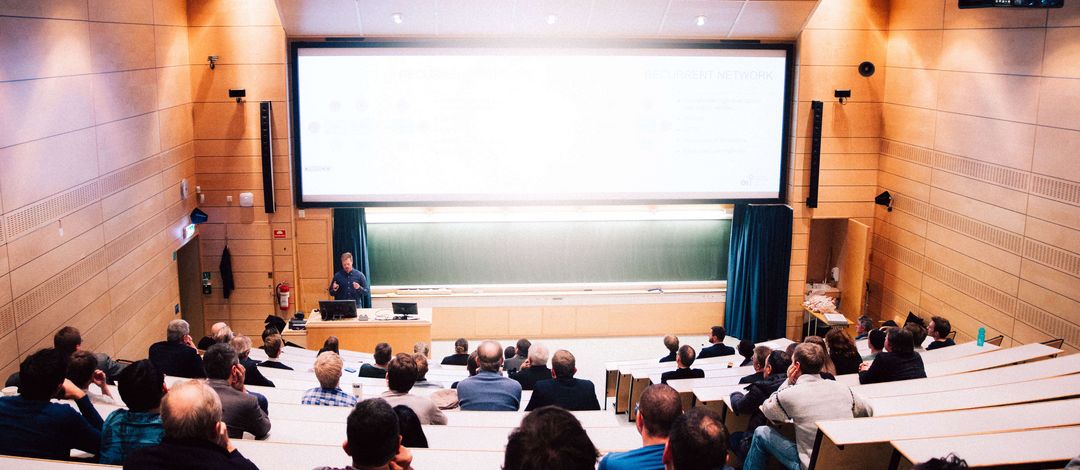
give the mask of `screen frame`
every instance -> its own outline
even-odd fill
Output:
[[[792,136],[792,115],[794,103],[795,48],[793,42],[775,42],[763,43],[759,41],[733,40],[657,40],[635,39],[605,40],[563,40],[547,41],[536,39],[403,39],[332,38],[316,41],[307,38],[289,42],[289,106],[293,172],[292,177],[294,200],[298,209],[313,208],[411,207],[440,206],[485,206],[500,205],[500,202],[480,201],[329,202],[305,201],[303,197],[302,158],[300,134],[299,78],[298,61],[299,49],[316,48],[546,48],[556,47],[577,48],[644,49],[722,49],[745,50],[776,50],[785,52],[785,76],[781,134],[781,161],[778,194],[777,198],[677,199],[650,199],[547,201],[509,201],[505,203],[517,206],[542,205],[651,205],[676,204],[786,204]]]

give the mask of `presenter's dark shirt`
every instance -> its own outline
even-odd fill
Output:
[[[355,300],[358,306],[362,306],[362,295],[368,291],[368,284],[364,275],[358,269],[354,269],[349,272],[339,271],[333,276],[333,279],[328,289],[329,293],[334,296],[334,300]],[[360,285],[360,289],[354,289],[352,284],[355,282]],[[333,289],[334,283],[338,283],[338,290]]]

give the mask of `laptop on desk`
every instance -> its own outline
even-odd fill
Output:
[[[351,318],[356,318],[357,314],[357,309],[355,300],[323,300],[318,302],[322,321],[330,321]]]

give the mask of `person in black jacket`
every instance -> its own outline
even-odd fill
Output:
[[[280,354],[281,354],[284,342],[280,334],[271,334],[265,338],[263,348],[267,355],[268,359],[259,363],[259,367],[287,370],[293,370],[293,368],[279,361]]]
[[[713,345],[704,349],[700,352],[699,357],[703,359],[705,358],[735,355],[736,353],[735,349],[724,344],[723,341],[726,336],[726,331],[723,326],[712,326],[710,333],[709,341]]]
[[[531,411],[538,408],[551,405],[558,406],[570,411],[599,410],[600,408],[593,382],[573,377],[576,372],[576,360],[570,352],[565,350],[558,350],[552,358],[552,374],[554,378],[537,382],[530,400],[524,411]]]
[[[786,381],[786,371],[791,362],[784,351],[772,351],[767,357],[762,379],[747,386],[744,392],[733,392],[730,398],[732,409],[737,415],[746,415],[750,416],[745,432],[736,432],[731,434],[730,439],[731,450],[737,454],[740,458],[744,458],[749,450],[750,442],[754,431],[757,427],[767,424],[767,419],[760,410],[760,406]]]
[[[666,335],[663,340],[665,347],[669,350],[669,354],[658,361],[661,363],[675,361],[680,344],[679,338],[674,335]]]
[[[828,353],[834,365],[837,375],[851,374],[857,373],[862,362],[862,358],[854,342],[844,330],[840,329],[833,329],[824,337],[828,347]]]
[[[367,364],[363,364],[358,372],[359,377],[382,378],[386,378],[386,368],[392,356],[392,347],[387,343],[377,343],[373,356],[375,361],[375,365]]]
[[[453,365],[464,366],[468,364],[468,360],[470,355],[469,351],[469,342],[464,338],[459,338],[454,342],[455,350],[455,354],[445,357],[440,364],[445,365]]]
[[[661,376],[661,383],[666,384],[669,380],[673,380],[693,378],[703,378],[705,374],[703,370],[699,369],[691,369],[690,367],[696,359],[696,352],[690,345],[684,345],[679,348],[676,363],[678,368],[673,371],[664,372]]]
[[[873,363],[868,366],[864,363],[860,368],[859,377],[861,384],[866,384],[922,378],[926,377],[923,362],[919,354],[914,351],[914,342],[912,332],[905,328],[892,327],[887,331],[885,347],[886,351],[878,354]]]
[[[168,376],[192,378],[202,378],[206,377],[201,357],[197,353],[196,346],[191,337],[189,324],[184,319],[174,319],[167,326],[167,340],[153,344],[149,349],[149,359],[157,370]]]
[[[542,344],[531,344],[527,361],[523,363],[519,371],[510,373],[509,377],[517,381],[521,384],[523,390],[533,390],[537,382],[545,380],[550,380],[552,377],[552,371],[547,366],[549,355],[548,349]]]
[[[946,319],[939,316],[933,316],[928,329],[930,335],[934,341],[929,344],[926,349],[931,350],[955,345],[954,340],[948,337],[951,331],[951,323]]]
[[[261,374],[258,368],[260,362],[249,358],[252,342],[248,336],[238,335],[231,340],[230,344],[237,353],[240,365],[245,369],[244,385],[275,387],[274,383]]]
[[[766,366],[767,360],[772,351],[770,347],[763,345],[754,348],[751,357],[755,373],[741,378],[739,382],[741,384],[748,384],[756,382],[764,378],[764,370]]]

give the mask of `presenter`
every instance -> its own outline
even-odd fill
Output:
[[[353,257],[351,253],[346,252],[341,255],[340,261],[343,269],[334,274],[331,284],[329,288],[329,293],[333,296],[335,300],[355,300],[357,307],[361,307],[363,295],[369,291],[368,283],[365,277],[360,271],[353,269]]]

